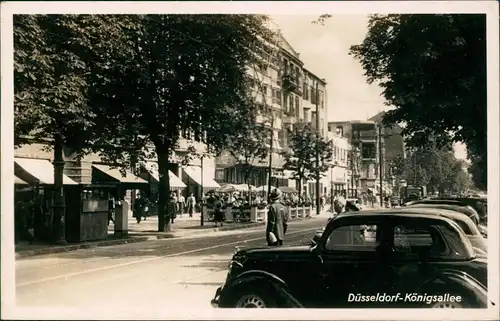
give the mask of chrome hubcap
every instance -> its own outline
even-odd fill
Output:
[[[432,307],[432,308],[457,309],[463,308],[463,307],[460,303],[454,302],[436,302]]]
[[[241,298],[240,299],[237,303],[236,308],[264,308],[266,307],[264,301],[259,296],[252,294],[248,295],[246,295]]]

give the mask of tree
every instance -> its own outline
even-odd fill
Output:
[[[316,131],[310,124],[304,123],[298,123],[289,131],[290,143],[290,152],[284,154],[285,160],[284,169],[292,171],[294,179],[298,180],[299,184],[298,189],[299,195],[301,195],[302,187],[302,181],[305,180],[319,179],[325,175],[324,173],[328,171],[333,155],[332,142],[324,137],[318,136]],[[317,165],[316,158],[318,152],[319,154],[319,166]]]
[[[252,122],[246,122],[242,124],[236,135],[232,137],[231,142],[228,142],[226,150],[236,161],[239,166],[243,169],[244,179],[245,184],[247,184],[250,191],[250,182],[253,177],[254,169],[257,162],[266,158],[270,152],[266,142],[269,138],[269,130],[254,121]]]
[[[76,152],[81,151],[86,137],[85,133],[94,116],[86,104],[87,72],[87,66],[78,52],[89,51],[76,27],[77,19],[71,15],[14,15],[14,107],[15,145],[19,145],[47,139],[51,141],[54,152],[54,209],[52,222],[55,240],[60,243],[65,243],[64,222],[65,206],[63,184],[63,171],[64,167],[63,146],[72,147]]]
[[[416,148],[410,153],[409,157],[402,161],[398,172],[410,185],[426,186],[430,192],[435,191],[441,194],[448,193],[460,193],[465,192],[470,188],[471,184],[470,177],[465,171],[464,162],[456,158],[452,150],[448,148],[439,148],[428,144],[425,148]]]
[[[103,155],[109,159],[124,164],[142,160],[146,151],[153,150],[158,159],[160,179],[159,188],[159,231],[169,230],[170,214],[167,205],[170,192],[169,171],[173,165],[175,151],[179,146],[181,134],[190,142],[199,141],[209,146],[201,154],[222,151],[240,132],[239,124],[254,121],[254,102],[249,92],[246,69],[257,58],[252,49],[257,45],[265,46],[262,40],[272,36],[264,24],[267,18],[259,15],[147,15],[143,16],[122,16],[119,22],[126,45],[122,54],[108,58],[108,70],[100,79],[94,78],[99,90],[93,93],[92,104],[100,114],[101,128],[96,127],[98,142],[107,142],[121,147],[133,142],[135,151],[125,154],[102,150]],[[198,156],[190,144],[186,156]],[[113,124],[112,130],[104,124]]]
[[[486,104],[486,14],[391,14],[370,16],[368,26],[368,32],[362,44],[351,46],[351,54],[362,64],[368,83],[377,83],[382,89],[387,105],[396,108],[388,112],[384,120],[389,124],[405,122],[406,126],[402,132],[408,138],[408,144],[414,146],[424,146],[431,134],[438,138],[438,143],[457,142],[464,142],[467,146],[469,157],[473,164],[476,184],[486,186],[487,179],[486,170],[487,147]]]

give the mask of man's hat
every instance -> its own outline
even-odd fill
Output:
[[[280,190],[277,188],[273,189],[273,190],[270,195],[270,199],[272,200],[276,200],[280,198],[282,194],[281,190]]]

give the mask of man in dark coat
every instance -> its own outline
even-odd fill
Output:
[[[287,221],[288,219],[287,210],[285,206],[279,202],[280,198],[282,194],[279,189],[274,189],[270,195],[270,204],[268,208],[268,216],[266,234],[266,238],[269,246],[282,246],[287,228]]]

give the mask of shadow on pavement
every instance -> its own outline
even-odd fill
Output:
[[[181,267],[196,268],[203,268],[213,272],[225,271],[228,267],[229,259],[224,260],[218,259],[204,259],[196,264],[188,265],[184,265]]]

